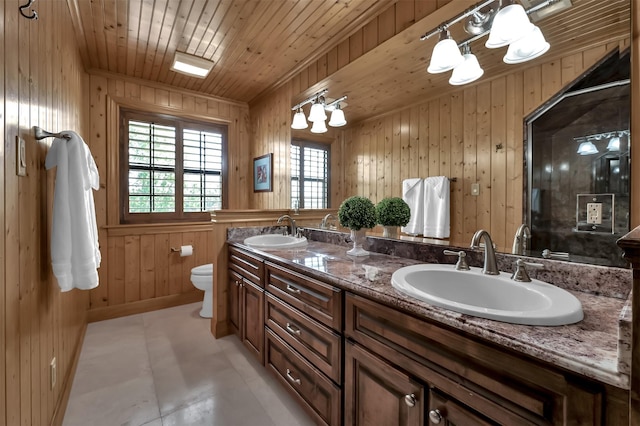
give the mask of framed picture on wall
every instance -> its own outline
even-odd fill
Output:
[[[253,159],[253,170],[254,192],[272,192],[273,160],[273,154],[270,153]]]

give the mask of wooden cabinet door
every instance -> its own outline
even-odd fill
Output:
[[[359,345],[348,342],[345,346],[345,383],[344,387],[345,407],[345,426],[355,425],[360,426],[396,425],[401,426],[416,426],[423,425],[424,421],[425,401],[425,390],[424,386],[410,377]]]
[[[264,290],[246,279],[242,283],[241,299],[242,311],[241,330],[241,338],[246,347],[250,349],[260,362],[264,365]]]
[[[240,337],[241,337],[240,331],[241,319],[241,308],[240,299],[242,283],[242,277],[234,271],[229,270],[228,295],[228,301],[229,323],[234,333]]]

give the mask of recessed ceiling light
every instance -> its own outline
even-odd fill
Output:
[[[206,77],[212,68],[214,64],[213,62],[200,57],[199,57],[181,52],[176,52],[171,68],[171,70],[195,77],[202,78]]]

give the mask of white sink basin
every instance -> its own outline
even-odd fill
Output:
[[[245,238],[244,244],[257,249],[286,249],[303,247],[307,245],[307,241],[306,237],[301,237],[287,236],[280,234],[264,234]]]
[[[493,276],[482,274],[480,268],[473,268],[469,271],[456,271],[452,265],[428,264],[405,266],[392,274],[392,287],[406,294],[436,306],[479,317],[517,324],[553,326],[576,323],[583,319],[583,313],[580,301],[566,290],[538,280],[527,283],[516,282],[510,279],[510,274],[502,272],[498,275]]]

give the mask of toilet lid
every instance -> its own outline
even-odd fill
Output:
[[[206,264],[195,267],[191,270],[191,274],[194,275],[212,275],[213,273],[213,265],[211,262],[210,264]]]

